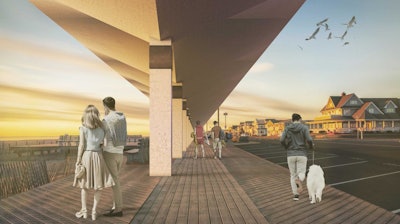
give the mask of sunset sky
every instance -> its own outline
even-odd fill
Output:
[[[223,127],[225,122],[222,113],[227,112],[227,126],[258,118],[288,119],[293,112],[301,113],[304,119],[313,119],[320,114],[320,110],[331,95],[339,95],[343,92],[356,94],[360,97],[400,97],[400,62],[398,64],[400,29],[397,23],[400,19],[400,0],[308,0],[300,9],[222,105],[220,110]],[[117,109],[124,112],[128,119],[128,134],[149,134],[149,99],[145,96],[49,19],[28,1],[22,0],[0,0],[0,139],[30,136],[56,136],[64,134],[77,134],[83,109],[89,104],[94,104],[103,112],[101,99],[107,96],[114,96],[117,101]],[[305,41],[317,28],[316,23],[328,17],[329,31],[322,27],[315,39]],[[336,37],[342,36],[346,29],[345,25],[352,16],[356,16],[356,24],[349,29],[343,41]],[[333,34],[333,39],[327,40],[329,32]],[[209,121],[217,119],[215,115]]]

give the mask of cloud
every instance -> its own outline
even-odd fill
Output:
[[[69,64],[90,66],[94,67],[98,66],[99,59],[98,59],[89,51],[83,48],[76,46],[72,46],[65,44],[58,46],[54,44],[54,42],[44,42],[37,41],[35,42],[29,39],[22,39],[15,36],[0,36],[0,47],[3,49],[1,54],[21,57],[19,61],[24,61],[24,59],[41,60],[47,60],[48,64],[47,67],[51,67],[55,63]],[[40,70],[44,69],[40,66]]]
[[[311,108],[304,105],[300,102],[293,103],[293,100],[283,100],[279,98],[261,96],[261,95],[248,92],[238,91],[233,91],[231,94],[221,106],[220,111],[227,112],[229,117],[230,117],[231,121],[235,120],[236,122],[245,121],[242,119],[249,120],[253,120],[257,118],[269,118],[280,119],[284,120],[290,118],[291,114],[295,112],[302,114],[305,119],[313,119],[318,113],[321,107],[321,104]]]
[[[149,134],[149,101],[147,97],[88,50],[71,40],[65,41],[38,41],[38,37],[27,34],[9,32],[2,30],[0,37],[0,56],[2,60],[0,66],[0,111],[1,115],[0,120],[2,128],[0,136],[18,135],[23,136],[40,135],[40,133],[49,133],[53,135],[76,132],[84,109],[89,104],[94,104],[101,112],[103,108],[101,101],[105,96],[114,96],[117,101],[117,109],[126,115],[128,124],[128,134]]]
[[[269,71],[273,69],[274,67],[274,65],[268,62],[258,62],[253,65],[253,66],[249,71],[249,73],[260,73]]]
[[[77,134],[77,127],[80,125],[80,121],[84,108],[89,104],[94,104],[102,113],[103,107],[101,101],[102,97],[97,98],[78,94],[68,93],[64,91],[51,91],[38,89],[4,85],[0,84],[1,93],[0,96],[0,112],[2,115],[0,119],[2,126],[1,136],[5,136],[17,133],[21,136],[31,136],[33,131],[37,133],[45,133],[62,134],[66,133],[73,134]],[[148,104],[137,102],[124,102],[117,101],[117,109],[126,115],[128,124],[128,133],[143,134],[148,133],[149,113],[149,109]],[[23,126],[22,123],[30,124],[29,128]],[[53,129],[44,131],[42,129]],[[67,131],[72,131],[76,133],[70,133]]]

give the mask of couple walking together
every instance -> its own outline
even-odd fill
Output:
[[[213,145],[214,157],[216,159],[218,155],[219,160],[220,159],[222,158],[222,141],[224,141],[224,133],[221,127],[219,126],[217,121],[213,121],[214,126],[211,130],[211,137],[213,141]],[[204,144],[204,140],[205,138],[207,142],[208,141],[208,137],[204,132],[204,128],[200,125],[200,121],[196,121],[196,126],[194,130],[195,153],[194,159],[197,159],[198,155],[198,148],[199,144],[202,150],[202,155],[204,159],[205,157]]]
[[[85,171],[81,177],[75,175],[73,186],[81,189],[81,202],[82,206],[80,211],[74,215],[78,218],[87,218],[88,211],[86,202],[88,190],[93,188],[94,192],[94,200],[92,210],[92,220],[96,220],[97,216],[96,209],[101,197],[101,189],[108,187],[112,187],[113,193],[113,206],[109,212],[103,216],[122,216],[122,195],[120,187],[119,175],[123,160],[123,148],[126,143],[127,131],[126,119],[124,114],[115,110],[115,100],[111,97],[107,97],[103,99],[105,115],[104,119],[100,120],[99,110],[93,105],[88,105],[85,110],[82,117],[82,125],[80,128],[80,134],[76,166],[84,167]]]

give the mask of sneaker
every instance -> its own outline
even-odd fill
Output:
[[[298,201],[299,199],[299,195],[297,194],[295,195],[294,195],[293,199],[294,201]]]

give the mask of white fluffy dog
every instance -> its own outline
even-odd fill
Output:
[[[310,200],[311,200],[311,204],[313,204],[322,200],[322,193],[325,186],[324,172],[323,172],[322,168],[318,165],[312,165],[309,167],[309,171],[307,177],[307,187]]]

